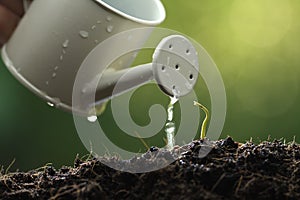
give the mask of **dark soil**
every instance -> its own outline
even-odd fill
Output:
[[[74,167],[66,167],[56,170],[51,166],[47,166],[24,173],[18,172],[7,174],[0,176],[0,199],[126,199],[231,199],[300,199],[300,145],[293,143],[285,144],[281,141],[263,142],[257,145],[250,142],[243,144],[238,144],[229,137],[216,142],[195,141],[185,146],[181,157],[168,166],[160,170],[148,173],[134,174],[126,172],[120,172],[110,168],[95,159],[84,161],[76,158]],[[171,153],[161,149],[153,148],[140,159],[151,159],[151,155]],[[197,152],[206,145],[210,145],[213,150],[205,157],[200,159]],[[126,162],[136,162],[136,158]]]

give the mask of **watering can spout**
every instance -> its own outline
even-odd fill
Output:
[[[103,72],[100,78],[98,76],[98,81],[95,93],[94,91],[96,105],[108,100],[151,81],[154,79],[162,91],[169,96],[178,98],[189,94],[193,89],[197,81],[199,72],[198,55],[196,50],[190,41],[184,37],[179,35],[173,35],[163,39],[156,48],[154,53],[152,62],[134,67],[121,70],[115,70],[109,69]],[[95,89],[95,88],[90,88],[91,94]],[[95,85],[94,83],[89,85]]]
[[[95,93],[95,99],[100,102],[104,101],[103,100],[112,98],[132,89],[136,88],[152,80],[153,80],[153,75],[152,64],[150,63],[130,68],[117,71],[111,70],[106,70],[101,77]]]

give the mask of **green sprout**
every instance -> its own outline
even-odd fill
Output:
[[[200,139],[204,139],[206,136],[206,132],[207,126],[209,119],[209,111],[206,107],[199,103],[195,101],[194,100],[194,105],[197,106],[198,106],[204,111],[206,115],[202,123],[201,130]]]

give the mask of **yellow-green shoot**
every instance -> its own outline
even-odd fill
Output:
[[[205,117],[202,123],[200,137],[200,139],[204,139],[206,136],[207,126],[209,119],[210,115],[209,117],[209,111],[206,107],[199,103],[195,101],[194,100],[194,105],[200,107],[200,109],[204,111],[206,116]]]

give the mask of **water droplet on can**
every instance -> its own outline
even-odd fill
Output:
[[[107,26],[107,29],[106,29],[108,33],[111,33],[112,32],[114,27],[111,25]]]
[[[177,99],[180,94],[180,92],[177,88],[176,90],[176,86],[174,87],[173,85],[172,92],[174,96],[174,98],[176,98]]]
[[[93,30],[97,29],[96,28],[96,25],[94,25],[90,28]]]
[[[60,61],[64,60],[63,59],[63,55],[60,56]]]
[[[69,44],[69,40],[67,40],[69,39],[65,40],[63,44],[62,43],[63,48],[67,48]]]
[[[102,23],[100,19],[99,21],[98,19],[97,24],[101,24]]]
[[[169,67],[170,63],[170,57],[167,57],[167,64]]]
[[[85,88],[81,90],[81,93],[84,94],[86,93],[86,88]]]
[[[138,54],[138,52],[134,52],[132,56],[134,58],[136,58]]]
[[[49,81],[46,81],[45,84],[48,85],[49,85]]]
[[[60,68],[58,66],[55,66],[54,70],[56,71]]]
[[[193,87],[193,85],[189,83],[185,83],[186,88],[189,90],[191,90]]]
[[[54,78],[58,75],[55,73],[54,73],[52,74],[52,78]]]
[[[109,21],[113,20],[112,19],[112,17],[111,16],[107,16],[106,20]]]
[[[79,35],[83,38],[85,39],[89,37],[89,33],[86,31],[83,30],[79,32]]]
[[[96,44],[100,42],[97,40],[94,41]]]
[[[54,103],[50,102],[47,102],[48,106],[53,107],[55,106]]]

